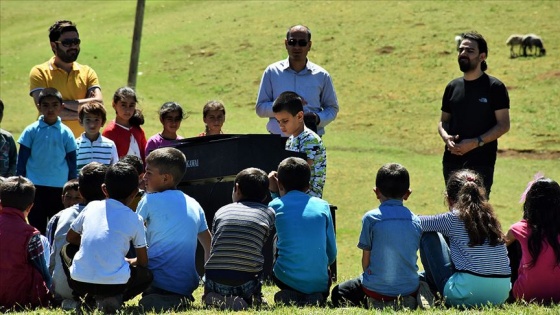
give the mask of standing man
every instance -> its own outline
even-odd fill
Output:
[[[269,118],[266,129],[273,134],[282,134],[279,125],[274,116],[272,106],[275,99],[282,93],[286,91],[293,91],[302,97],[304,101],[305,124],[321,136],[325,133],[324,127],[335,119],[339,110],[336,94],[329,73],[321,67],[309,61],[307,55],[311,48],[311,32],[307,26],[297,25],[289,28],[284,43],[288,54],[288,58],[269,65],[264,72],[262,77],[255,109],[258,117]]]
[[[81,104],[94,100],[101,102],[103,101],[98,79],[96,72],[88,66],[79,64],[76,61],[80,51],[80,45],[81,41],[76,26],[73,22],[66,20],[61,20],[54,23],[49,29],[49,33],[50,45],[54,55],[51,59],[44,63],[33,67],[30,73],[30,94],[33,98],[35,106],[38,108],[38,97],[41,90],[52,87],[57,89],[62,94],[63,100],[63,109],[60,116],[64,124],[68,126],[72,131],[75,137],[79,136],[83,130],[78,121],[78,110]]]
[[[438,131],[446,146],[443,158],[443,174],[446,182],[452,172],[464,168],[468,168],[477,172],[482,175],[488,198],[489,197],[493,180],[494,167],[497,155],[498,138],[507,132],[510,127],[509,110],[510,102],[507,90],[504,84],[496,78],[488,75],[484,72],[487,68],[486,60],[488,53],[487,44],[483,36],[475,32],[465,33],[458,49],[458,61],[460,69],[464,74],[462,78],[453,79],[447,86],[443,95],[441,120],[438,125]]]

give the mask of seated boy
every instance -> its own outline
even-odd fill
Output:
[[[87,164],[94,161],[107,165],[115,164],[119,159],[115,143],[111,140],[101,135],[100,130],[106,121],[106,111],[102,103],[97,101],[90,101],[79,108],[78,112],[79,120],[79,124],[84,128],[84,132],[76,139],[77,149],[77,166],[78,170]]]
[[[287,91],[280,94],[273,104],[272,109],[283,133],[290,136],[286,142],[285,149],[291,151],[302,152],[307,155],[307,161],[311,169],[310,187],[307,193],[318,198],[322,198],[323,188],[325,183],[327,163],[326,150],[320,137],[310,129],[306,127],[304,123],[303,100],[297,93]]]
[[[72,179],[67,181],[63,187],[62,194],[62,201],[64,209],[68,208],[72,206],[83,202],[82,196],[80,195],[79,188],[79,183],[78,179]]]
[[[60,198],[64,184],[69,180],[77,177],[76,162],[76,143],[72,131],[62,123],[59,115],[62,110],[62,96],[55,88],[46,88],[40,91],[38,99],[38,105],[41,115],[36,122],[26,127],[18,140],[20,147],[17,163],[17,175],[25,176],[34,183],[36,190],[33,208],[28,217],[29,223],[36,228],[44,235],[47,223],[50,218],[63,208]]]
[[[5,130],[0,128],[0,176],[5,177],[14,176],[16,173],[17,151],[16,145],[14,140],[12,134]],[[2,122],[4,110],[4,103],[0,99],[0,123]]]
[[[146,171],[144,177],[147,192],[138,204],[137,213],[143,217],[145,221],[148,245],[148,252],[150,256],[148,267],[153,272],[154,278],[152,285],[144,294],[139,303],[146,310],[154,309],[158,311],[171,310],[194,301],[192,294],[199,284],[199,277],[196,269],[195,256],[198,239],[204,249],[206,262],[209,256],[211,241],[211,235],[208,229],[204,211],[196,200],[185,194],[176,188],[186,172],[186,156],[176,148],[166,147],[157,149],[151,152],[146,159]]]
[[[234,181],[234,189],[232,195],[233,203],[222,207],[215,214],[212,227],[212,245],[209,259],[205,265],[205,303],[210,306],[214,306],[236,310],[246,309],[250,305],[258,306],[262,301],[262,276],[264,257],[262,252],[264,244],[273,226],[275,217],[273,210],[263,203],[269,196],[267,173],[257,168],[247,168],[238,173]]]
[[[152,273],[146,268],[148,261],[145,232],[142,218],[131,210],[127,206],[138,191],[137,184],[138,175],[135,169],[127,164],[118,162],[110,167],[107,171],[102,189],[107,199],[103,200],[91,201],[71,224],[66,238],[69,243],[62,248],[61,256],[70,286],[80,297],[87,295],[94,297],[98,310],[108,313],[113,313],[120,309],[123,302],[133,298],[147,288],[152,280]],[[130,240],[136,249],[137,259],[128,259],[124,258],[129,249]],[[76,254],[76,247],[71,245],[79,245],[79,249]]]
[[[269,206],[275,210],[276,218],[277,246],[277,257],[273,267],[273,280],[282,291],[275,293],[275,303],[305,305],[324,304],[326,298],[329,294],[331,279],[328,268],[336,259],[337,249],[333,223],[329,205],[326,201],[304,193],[309,189],[310,169],[308,164],[304,159],[291,157],[283,160],[279,165],[277,173],[273,172],[269,175],[270,183],[270,190],[274,193],[278,192],[280,197],[270,201]]]
[[[64,187],[65,192],[63,196],[63,201],[67,207],[52,217],[47,226],[47,234],[51,248],[51,252],[49,266],[49,271],[53,278],[53,282],[55,286],[55,298],[59,303],[62,302],[62,308],[66,310],[71,310],[76,308],[78,304],[73,295],[68,283],[67,277],[63,269],[60,254],[62,247],[67,244],[66,237],[70,226],[88,203],[95,200],[102,200],[106,198],[100,186],[104,183],[105,176],[108,166],[97,162],[92,162],[85,166],[80,170],[78,180],[74,181],[67,183]],[[77,204],[75,197],[79,197],[80,200]],[[72,198],[65,198],[69,196],[75,196]],[[77,190],[73,190],[74,185]]]
[[[0,262],[0,312],[15,307],[26,307],[47,306],[52,298],[49,290],[52,284],[45,261],[39,231],[26,222],[26,218],[33,205],[35,194],[35,188],[31,181],[21,176],[6,178],[0,185],[0,198],[2,207],[0,211],[0,247],[2,252]]]
[[[360,277],[341,283],[333,288],[331,298],[334,306],[359,305],[380,309],[386,306],[416,308],[416,299],[410,295],[415,294],[419,286],[419,280],[417,263],[417,253],[422,232],[419,218],[402,204],[410,196],[408,171],[399,164],[390,163],[382,166],[377,173],[374,191],[377,198],[381,203],[379,208],[367,212],[362,219],[362,228],[358,244],[358,248],[362,249],[362,264],[363,272]]]

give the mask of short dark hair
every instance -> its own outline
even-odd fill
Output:
[[[142,160],[138,157],[134,155],[127,155],[120,159],[120,162],[126,163],[133,166],[137,171],[139,175],[140,174],[144,173],[144,166]]]
[[[1,122],[3,118],[4,108],[4,104],[2,100],[0,98],[0,122]]]
[[[90,114],[100,116],[102,120],[102,124],[105,124],[107,118],[106,113],[105,107],[104,107],[103,103],[102,103],[98,101],[91,101],[79,107],[78,113],[79,121],[82,122],[84,118],[85,114]]]
[[[76,179],[71,179],[66,182],[63,187],[62,192],[63,195],[67,192],[71,190],[79,191],[79,184],[78,179],[74,178]]]
[[[171,147],[162,147],[164,148],[159,148],[151,152],[146,159],[146,163],[153,167],[158,169],[161,174],[168,174],[173,177],[174,185],[178,185],[181,181],[186,171],[186,158],[184,154],[179,150],[175,148]]]
[[[297,115],[297,113],[303,111],[303,101],[301,97],[296,93],[291,91],[287,91],[280,94],[276,99],[273,104],[272,109],[274,113],[278,113],[283,111],[287,111],[293,116]]]
[[[173,112],[177,112],[182,119],[183,119],[187,118],[187,114],[183,111],[183,109],[179,103],[173,102],[167,102],[162,105],[158,111],[158,112],[160,119],[164,119],[167,115]]]
[[[95,200],[102,200],[106,198],[101,187],[105,180],[105,176],[109,167],[108,165],[102,164],[98,162],[91,162],[84,166],[80,171],[78,176],[79,188],[80,193],[85,201],[85,203]]]
[[[256,168],[246,168],[238,173],[234,181],[234,185],[237,184],[244,201],[245,200],[252,201],[262,203],[268,195],[269,193],[268,187],[269,185],[268,177],[267,173],[260,169]]]
[[[213,110],[220,111],[225,115],[226,115],[226,112],[224,104],[220,101],[216,100],[210,100],[204,105],[203,110],[203,118],[207,118],[206,117],[210,110],[211,111],[215,111]]]
[[[311,39],[311,31],[307,26],[303,25],[299,24],[301,25],[293,25],[288,28],[286,35],[286,39],[289,39],[291,32],[292,28],[298,27],[303,28],[304,28],[308,36],[308,41],[312,40]]]
[[[73,31],[77,32],[79,36],[79,34],[76,25],[72,21],[66,20],[59,20],[54,23],[49,29],[49,36],[50,42],[54,42],[58,40],[63,33]]]
[[[308,163],[304,159],[296,157],[288,157],[281,162],[278,167],[278,182],[282,184],[287,192],[294,190],[305,192],[308,190],[311,175],[311,171]]]
[[[376,181],[375,183],[377,188],[386,198],[393,199],[402,199],[407,192],[409,191],[410,183],[409,173],[405,167],[397,163],[387,163],[382,166],[378,171],[376,177]]]
[[[463,34],[462,39],[463,40],[467,39],[470,40],[477,42],[479,53],[485,53],[487,57],[488,55],[488,48],[487,43],[483,36],[479,33],[475,31],[471,31]],[[487,69],[487,64],[485,60],[481,63],[481,70],[484,71]]]
[[[63,99],[61,94],[57,89],[53,88],[45,88],[40,91],[38,98],[38,104],[40,105],[44,98],[49,97],[54,97],[58,99],[61,104],[63,103]]]
[[[116,200],[123,201],[138,189],[138,173],[134,167],[128,164],[120,161],[110,166],[105,175],[104,183],[109,197]]]
[[[24,177],[20,176],[13,176],[4,179],[4,181],[0,183],[0,197],[1,203],[3,207],[9,207],[17,209],[23,211],[27,209],[34,201],[36,188],[30,180]]]

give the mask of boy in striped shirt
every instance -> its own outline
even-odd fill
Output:
[[[80,137],[76,138],[77,150],[77,169],[79,170],[84,166],[91,162],[98,162],[102,164],[111,165],[118,162],[118,155],[115,143],[111,140],[101,135],[100,130],[106,121],[106,111],[102,103],[96,101],[92,101],[85,104],[78,109],[79,123],[85,129]]]

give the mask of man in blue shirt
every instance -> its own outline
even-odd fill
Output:
[[[266,129],[273,134],[282,134],[273,112],[272,107],[274,100],[282,93],[286,91],[292,91],[301,96],[304,100],[305,121],[307,126],[321,136],[325,133],[324,127],[335,119],[339,110],[336,94],[329,73],[324,69],[308,60],[307,55],[311,48],[311,32],[308,27],[301,25],[295,25],[288,30],[284,44],[289,56],[288,58],[269,65],[264,72],[262,77],[255,109],[258,116],[264,118],[269,118]]]

